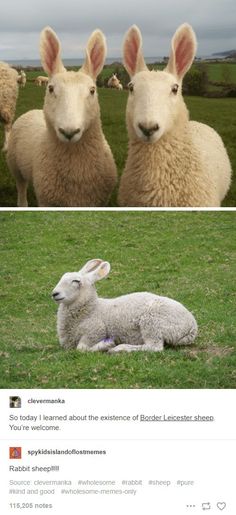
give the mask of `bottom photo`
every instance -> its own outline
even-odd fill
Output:
[[[236,273],[235,242],[236,214],[231,211],[188,212],[174,211],[134,211],[102,211],[38,212],[1,212],[1,294],[0,388],[117,389],[236,388],[235,277]]]

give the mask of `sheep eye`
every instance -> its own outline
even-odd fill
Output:
[[[93,95],[95,94],[96,88],[95,87],[91,87],[90,90],[90,94]]]
[[[48,88],[49,92],[52,93],[54,92],[54,86],[53,85],[49,85]]]
[[[77,283],[79,285],[81,281],[79,280],[73,280],[72,283]]]
[[[171,89],[172,93],[174,93],[176,95],[178,91],[179,87],[179,85],[178,84],[174,84]]]
[[[132,92],[133,92],[134,88],[133,84],[132,83],[131,81],[128,85],[129,91]]]

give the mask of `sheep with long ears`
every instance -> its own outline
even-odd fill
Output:
[[[104,64],[106,53],[106,44],[104,34],[99,29],[93,32],[87,44],[85,61],[82,67],[78,72],[66,71],[61,58],[61,47],[59,39],[50,27],[46,27],[41,33],[40,42],[40,52],[43,67],[49,77],[45,98],[43,111],[37,110],[30,111],[19,118],[14,124],[9,142],[8,159],[9,168],[15,177],[18,193],[18,206],[27,206],[27,185],[32,180],[39,206],[66,207],[85,206],[90,207],[106,205],[116,182],[116,168],[110,148],[105,138],[102,130],[99,105],[95,81]]]
[[[231,179],[231,167],[228,156],[220,136],[210,127],[201,123],[189,121],[189,115],[182,96],[182,82],[186,73],[190,68],[196,52],[196,37],[191,26],[183,23],[178,29],[172,39],[170,58],[167,67],[162,71],[149,71],[145,63],[142,50],[142,38],[140,30],[135,26],[131,27],[125,36],[123,51],[124,65],[131,78],[129,85],[130,92],[127,105],[126,118],[129,137],[129,146],[127,162],[121,180],[118,198],[120,206],[181,207],[215,207],[220,205],[229,188]]]
[[[108,87],[119,90],[123,90],[123,87],[120,81],[117,76],[117,74],[112,74],[108,81]]]
[[[19,71],[17,82],[22,86],[20,87],[25,87],[27,81],[26,72],[25,74],[24,70],[20,70],[20,73]]]
[[[4,142],[3,151],[7,151],[10,134],[15,114],[17,98],[19,89],[18,84],[18,75],[17,71],[4,62],[0,62],[0,121],[3,125],[4,129]]]
[[[194,317],[182,304],[169,298],[145,292],[133,293],[110,299],[98,297],[94,284],[98,281],[107,277],[110,271],[110,263],[97,258],[87,262],[80,271],[64,274],[52,292],[52,297],[59,306],[57,317],[57,328],[60,344],[65,348],[76,348],[81,351],[101,351],[116,352],[149,351],[158,352],[163,350],[165,343],[173,345],[184,345],[191,344],[197,336],[197,324]]]

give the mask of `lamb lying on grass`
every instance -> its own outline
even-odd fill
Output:
[[[4,127],[5,137],[3,149],[5,151],[7,150],[9,137],[11,129],[15,114],[16,104],[18,96],[18,74],[16,70],[12,68],[5,62],[0,62],[0,122],[2,122]]]
[[[108,83],[108,87],[111,88],[119,90],[123,90],[123,87],[121,83],[116,74],[114,74],[109,78]]]
[[[57,320],[57,328],[60,344],[65,348],[76,348],[81,351],[107,351],[112,352],[129,351],[149,351],[158,352],[163,350],[165,343],[173,345],[182,345],[191,344],[197,336],[197,324],[192,314],[180,303],[171,299],[146,292],[134,293],[111,299],[98,298],[95,287],[95,282],[106,277],[110,270],[110,264],[99,259],[94,259],[87,262],[83,268],[78,272],[64,274],[52,293],[52,297],[59,305]]]
[[[106,205],[116,183],[116,168],[111,151],[102,131],[98,99],[95,82],[98,75],[103,68],[106,52],[106,45],[105,38],[102,32],[98,30],[92,33],[87,45],[85,62],[79,72],[66,71],[60,58],[61,50],[60,43],[55,33],[49,27],[44,29],[41,35],[41,58],[43,67],[50,77],[45,96],[44,110],[33,110],[23,115],[15,122],[10,136],[7,159],[9,167],[16,180],[18,195],[18,206],[27,207],[27,185],[32,180],[39,206],[60,207],[66,207],[85,206],[90,207]]]
[[[124,65],[131,78],[129,86],[130,92],[127,105],[126,118],[129,137],[129,147],[128,156],[124,172],[121,178],[118,200],[120,206],[181,207],[216,207],[220,205],[229,188],[231,179],[231,167],[228,156],[220,136],[210,127],[201,123],[190,121],[187,109],[182,96],[182,81],[193,61],[196,51],[196,38],[191,26],[183,24],[176,32],[172,40],[172,45],[170,57],[168,64],[164,71],[149,71],[144,61],[142,50],[142,35],[136,26],[131,27],[125,37],[123,53],[124,57]]]

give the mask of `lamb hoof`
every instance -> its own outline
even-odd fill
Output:
[[[121,345],[116,345],[116,346],[108,350],[108,353],[112,353],[125,352],[129,351],[128,347],[124,344],[119,344]]]
[[[78,351],[83,352],[87,352],[89,350],[87,346],[84,344],[78,344],[77,349]]]

